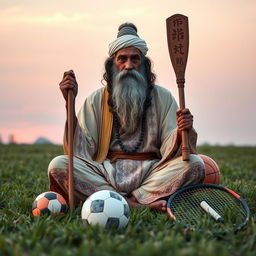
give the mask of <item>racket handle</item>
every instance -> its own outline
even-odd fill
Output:
[[[200,204],[201,207],[208,213],[217,221],[220,222],[224,222],[224,219],[209,205],[206,201],[202,201]]]

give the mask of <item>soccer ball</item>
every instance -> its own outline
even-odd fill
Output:
[[[68,207],[66,202],[64,198],[59,194],[55,192],[49,191],[41,194],[36,197],[32,205],[32,213],[34,216],[38,216],[42,214],[60,215],[64,215],[67,211]]]
[[[94,193],[84,202],[81,213],[82,219],[85,226],[89,224],[92,225],[98,225],[105,228],[114,227],[118,229],[121,229],[126,227],[128,223],[130,215],[130,210],[128,204],[124,198],[119,194],[113,191],[106,190],[102,190]]]

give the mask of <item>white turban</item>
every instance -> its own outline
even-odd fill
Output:
[[[143,55],[146,55],[148,49],[145,41],[139,37],[138,36],[136,32],[134,33],[137,35],[131,34],[126,34],[126,33],[118,37],[112,42],[109,45],[109,56],[112,56],[114,53],[123,48],[132,47],[132,46],[138,49],[142,52]]]

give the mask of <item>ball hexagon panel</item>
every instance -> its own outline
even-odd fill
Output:
[[[127,201],[123,198],[125,197],[121,197],[123,203],[128,205]]]
[[[48,204],[48,208],[52,213],[56,213],[61,212],[61,203],[56,199],[52,199],[54,200],[50,200]]]
[[[103,213],[90,213],[90,214],[87,220],[88,220],[88,221],[91,225],[95,225],[99,224],[100,226],[105,227],[106,223],[107,223],[108,217]]]
[[[89,197],[90,200],[93,201],[98,199],[103,200],[104,200],[110,197],[110,194],[108,190],[102,190],[97,192],[96,192]]]
[[[35,199],[32,204],[32,210],[36,209],[37,207],[37,201]]]
[[[123,203],[119,200],[111,197],[105,200],[104,213],[109,217],[121,217],[124,213],[124,207]]]
[[[39,208],[41,210],[48,207],[49,200],[47,198],[43,197],[44,198],[39,198],[41,199],[37,200],[37,208]]]
[[[88,198],[83,204],[81,213],[82,217],[83,220],[87,219],[89,216],[91,212],[90,211],[91,200]]]
[[[66,202],[64,198],[62,198],[64,197],[59,194],[57,194],[57,198],[62,205],[66,205]]]
[[[37,196],[35,200],[37,201],[42,198],[44,197],[44,195],[48,192],[43,192],[45,193],[41,193],[41,194]]]

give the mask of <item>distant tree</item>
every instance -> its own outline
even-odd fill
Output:
[[[10,134],[9,137],[9,144],[16,144],[15,137],[13,134]]]
[[[0,144],[3,144],[2,136],[0,134]]]

